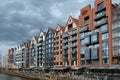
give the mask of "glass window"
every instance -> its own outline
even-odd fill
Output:
[[[84,45],[84,40],[81,40],[81,45]]]
[[[84,46],[81,46],[80,50],[83,55],[85,51],[84,49]]]
[[[95,34],[91,36],[91,41],[94,42],[98,40],[97,34]]]
[[[86,44],[90,43],[90,39],[89,36],[84,39],[84,43]]]
[[[80,37],[81,39],[84,38],[84,33],[80,33]]]
[[[101,26],[101,32],[105,32],[108,31],[108,27],[106,23],[105,25]]]
[[[103,58],[108,57],[108,42],[104,42],[103,44],[102,42],[102,56]]]
[[[104,40],[108,39],[108,33],[104,33],[103,35],[102,33],[102,40]]]
[[[97,5],[99,6],[97,7],[99,11],[100,10],[104,8],[104,3],[103,2]]]
[[[98,58],[98,48],[93,47],[91,51],[91,58],[94,59]]]
[[[85,51],[85,59],[90,59],[90,48],[86,48]]]

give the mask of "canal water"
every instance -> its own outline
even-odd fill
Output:
[[[0,80],[30,80],[28,79],[22,78],[9,75],[3,74],[0,73]]]

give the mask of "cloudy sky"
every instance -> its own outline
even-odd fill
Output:
[[[47,30],[48,27],[56,27],[57,24],[65,25],[69,15],[70,15],[76,18],[78,17],[80,9],[81,8],[88,4],[92,4],[93,7],[93,4],[94,0],[0,0],[0,54],[4,53],[10,48],[20,44],[22,42],[27,40],[28,39],[32,39],[32,36],[38,34],[41,28],[42,29]],[[114,0],[114,2],[120,2],[119,0]]]

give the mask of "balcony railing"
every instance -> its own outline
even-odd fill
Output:
[[[64,58],[64,61],[68,61],[68,58]]]
[[[105,19],[95,22],[94,26],[97,28],[98,27],[102,25],[107,23],[108,19],[106,17]]]
[[[96,20],[100,18],[105,16],[106,14],[106,12],[104,11],[102,12],[101,12],[97,14],[96,15],[94,18],[94,20]]]
[[[72,35],[77,34],[77,30],[74,30],[72,33]]]
[[[77,57],[72,57],[71,60],[77,60]]]
[[[69,41],[67,40],[63,40],[63,43],[67,43]]]
[[[65,52],[64,50],[63,55],[68,55],[68,52]]]
[[[68,34],[64,34],[63,37],[64,38],[68,37]]]
[[[63,46],[63,49],[68,49],[68,44],[67,46]]]
[[[89,27],[88,26],[84,26],[84,27],[79,29],[79,31],[80,33],[88,30]]]
[[[77,47],[77,43],[73,44],[72,43],[71,47]]]
[[[77,54],[77,50],[72,50],[71,53],[73,54]]]

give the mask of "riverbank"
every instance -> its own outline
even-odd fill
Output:
[[[62,75],[55,75],[47,73],[43,74],[45,73],[39,73],[29,72],[31,73],[27,72],[21,72],[17,71],[19,72],[13,71],[6,70],[8,71],[4,70],[1,70],[0,73],[9,75],[18,77],[25,78],[29,80],[73,80],[70,76]],[[79,80],[81,80],[80,78]]]
[[[25,73],[16,72],[8,71],[0,71],[0,73],[9,75],[18,77],[25,78],[31,80],[42,80],[39,78],[37,78],[37,75],[33,75]]]

